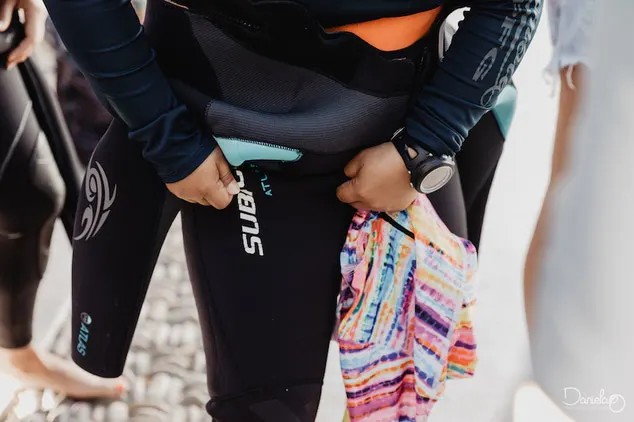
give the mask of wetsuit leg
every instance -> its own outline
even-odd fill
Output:
[[[244,188],[228,209],[220,211],[208,207],[186,204],[183,215],[186,252],[205,343],[211,400],[207,409],[219,422],[313,422],[319,401],[329,342],[334,326],[336,299],[340,286],[339,256],[354,210],[336,200],[336,188],[345,178],[342,174],[305,177],[259,173],[250,168],[235,173]],[[97,147],[92,157],[79,206],[75,235],[73,265],[73,359],[83,368],[100,376],[113,377],[121,373],[159,248],[180,204],[168,193],[150,164],[142,160],[139,146],[129,141],[125,126],[115,121]]]
[[[215,422],[314,422],[320,396],[330,338],[334,327],[336,299],[340,289],[341,276],[339,258],[354,210],[336,199],[336,187],[345,180],[343,174],[301,177],[284,174],[259,172],[251,167],[236,172],[236,179],[244,187],[227,209],[222,211],[188,204],[183,211],[183,226],[187,258],[203,331],[211,399],[207,407]]]
[[[456,158],[457,164],[460,169],[460,175],[466,212],[468,235],[468,239],[479,249],[483,222],[490,190],[504,146],[505,140],[492,113],[487,113],[469,133],[469,141],[464,143],[463,148]]]
[[[457,172],[447,185],[435,193],[428,195],[438,214],[443,221],[454,234],[468,239],[478,248],[480,243],[481,233],[489,192],[504,146],[504,139],[492,113],[487,113],[470,132],[461,150],[456,156]]]
[[[95,147],[100,138],[107,129],[112,119],[110,115],[99,101],[97,97],[92,90],[88,81],[75,66],[73,61],[61,47],[58,51],[57,68],[57,91],[60,105],[82,164],[86,166]]]
[[[127,127],[119,121],[114,121],[95,149],[87,170],[78,207],[74,235],[72,273],[72,357],[77,364],[89,372],[104,377],[118,377],[122,372],[144,298],[160,250],[168,230],[179,210],[180,202],[168,192],[151,165],[142,158],[139,144],[129,141]]]
[[[29,59],[18,66],[26,88],[33,103],[33,110],[42,131],[45,134],[66,188],[66,199],[60,217],[69,237],[72,237],[76,208],[79,196],[79,191],[84,171],[79,159],[55,94],[40,70],[33,60]]]
[[[0,348],[18,348],[28,345],[31,340],[33,311],[37,290],[47,262],[51,237],[55,221],[64,203],[64,185],[48,144],[41,132],[34,114],[32,105],[19,71],[15,69],[8,71],[0,69]]]
[[[460,167],[456,165],[456,172],[447,184],[437,191],[428,195],[430,201],[434,207],[438,215],[452,233],[463,238],[468,238],[468,233],[466,211],[463,190],[460,175]]]

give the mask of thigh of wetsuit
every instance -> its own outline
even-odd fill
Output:
[[[457,165],[460,170],[460,177],[464,199],[469,240],[478,248],[480,241],[483,222],[490,189],[504,146],[504,139],[493,113],[487,113],[470,132],[468,138],[465,142],[462,149],[456,156]]]
[[[78,207],[74,235],[72,273],[72,356],[75,362],[85,370],[103,377],[115,377],[121,374],[155,263],[167,231],[178,211],[178,203],[168,192],[151,165],[142,158],[139,146],[128,139],[127,128],[120,121],[114,121],[96,148],[88,166]]]
[[[302,177],[293,177],[285,174],[260,172],[252,168],[246,168],[235,174],[243,189],[226,210],[221,211],[188,204],[183,213],[183,225],[188,263],[199,310],[205,344],[211,400],[206,408],[217,422],[306,422],[314,420],[319,401],[329,342],[334,327],[336,299],[340,289],[341,274],[339,257],[354,210],[336,199],[336,187],[345,180],[343,174]]]
[[[460,167],[456,165],[456,172],[447,184],[437,191],[427,195],[438,215],[451,232],[460,237],[467,238],[468,234],[466,211],[460,174]]]
[[[470,132],[461,150],[456,156],[457,171],[448,184],[438,191],[428,195],[430,200],[439,216],[452,232],[457,235],[469,239],[478,249],[486,206],[490,189],[504,145],[504,138],[492,113],[487,113]]]

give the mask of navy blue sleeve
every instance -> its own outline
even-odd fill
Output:
[[[143,28],[129,0],[44,0],[55,27],[66,47],[105,105],[127,124],[130,130],[129,137],[141,144],[144,158],[153,164],[163,181],[169,183],[183,179],[199,166],[215,147],[215,142],[211,136],[201,133],[188,113],[186,107],[178,102],[167,81],[154,59],[154,54],[144,37]]]
[[[540,18],[543,0],[465,0],[446,3],[470,7],[453,38],[451,44],[431,82],[424,87],[406,121],[406,131],[409,136],[435,153],[453,155],[459,151],[464,140],[470,130],[486,112],[494,106],[498,95],[510,80],[532,40]]]

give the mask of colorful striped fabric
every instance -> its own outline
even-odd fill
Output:
[[[338,311],[339,322],[338,333],[341,366],[348,399],[348,407],[351,421],[392,422],[422,422],[426,420],[434,404],[443,394],[446,380],[450,378],[464,378],[472,376],[476,365],[476,349],[470,314],[474,303],[472,280],[477,266],[476,251],[471,243],[452,234],[440,220],[426,197],[421,195],[408,210],[387,215],[373,212],[358,212],[353,219],[341,257],[343,279]]]

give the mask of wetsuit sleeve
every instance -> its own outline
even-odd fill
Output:
[[[428,149],[438,154],[454,154],[458,152],[469,131],[487,111],[493,107],[498,95],[510,80],[533,38],[541,13],[543,0],[473,0],[448,2],[454,7],[471,6],[453,38],[450,46],[432,79],[422,90],[406,121],[407,136],[421,143]]]
[[[141,143],[144,158],[153,164],[159,175],[166,184],[183,179],[199,166],[214,148],[215,142],[211,136],[207,136],[199,131],[183,104],[179,103],[154,58],[154,53],[145,39],[142,26],[129,0],[44,0],[52,20],[64,44],[105,105],[128,126],[130,139]]]

